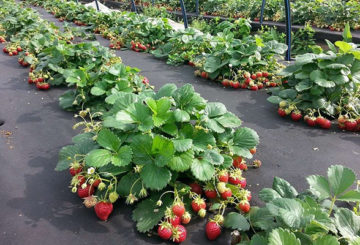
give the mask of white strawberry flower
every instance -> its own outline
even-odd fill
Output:
[[[232,64],[229,64],[229,67],[232,68]]]
[[[90,175],[95,173],[95,168],[94,167],[90,167],[89,169],[88,167],[87,173]]]

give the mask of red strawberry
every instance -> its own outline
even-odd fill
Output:
[[[92,186],[94,187],[98,187],[101,182],[101,179],[97,179],[93,182]]]
[[[240,83],[236,81],[235,83],[234,81],[232,87],[236,89],[240,88]]]
[[[331,128],[331,124],[330,120],[324,118],[320,116],[316,119],[316,122],[320,127],[324,129],[328,129]]]
[[[173,230],[172,238],[175,243],[180,243],[184,241],[185,241],[187,234],[187,232],[184,226],[180,225],[176,225]]]
[[[277,85],[277,83],[273,82],[271,82],[270,85],[272,87],[276,87]]]
[[[291,117],[293,121],[299,121],[302,117],[302,115],[300,111],[295,111],[291,113]]]
[[[18,53],[18,51],[16,50],[12,52],[14,54],[12,55],[17,55]]]
[[[224,182],[227,183],[228,181],[229,175],[227,171],[224,170],[220,172],[218,176],[218,178],[220,182]]]
[[[247,213],[250,211],[250,206],[249,202],[244,200],[245,201],[241,201],[238,205],[238,207],[242,212]]]
[[[245,72],[243,75],[244,78],[250,78],[251,74],[249,72]]]
[[[247,86],[244,82],[242,85],[241,83],[241,88],[244,89],[248,88],[247,87]]]
[[[250,152],[253,156],[255,154],[257,149],[256,148],[255,146],[254,148],[252,148],[251,147]]]
[[[230,176],[229,179],[229,183],[234,184],[232,185],[236,185],[240,184],[240,179],[239,178]]]
[[[48,83],[41,82],[37,82],[36,85],[36,87],[40,90],[48,90],[50,88],[50,84]]]
[[[19,45],[19,47],[17,47],[17,51],[20,52],[22,51],[22,49]]]
[[[346,117],[345,117],[341,115],[340,115],[338,119],[338,126],[340,129],[344,129],[346,128],[345,123],[347,121]]]
[[[247,84],[247,85],[252,81],[250,77],[245,79],[245,84]]]
[[[257,77],[257,75],[256,74],[252,74],[251,77],[251,79],[255,80]]]
[[[278,113],[281,117],[285,117],[286,115],[285,109],[284,111],[282,108],[279,108],[278,111]]]
[[[350,120],[346,120],[345,125],[346,130],[349,131],[355,131],[355,130],[357,126],[357,121],[353,119],[348,119]]]
[[[197,183],[195,183],[195,182],[188,185],[191,187],[191,191],[197,193],[199,195],[201,195],[203,191],[201,186]]]
[[[229,189],[226,190],[222,193],[221,194],[222,199],[226,200],[227,199],[232,196],[232,191]]]
[[[31,84],[34,82],[29,76],[28,81],[28,83]]]
[[[249,88],[253,91],[257,91],[258,90],[258,86],[256,85],[252,86]]]
[[[79,189],[78,187],[77,193],[80,198],[83,198],[93,195],[94,191],[95,190],[93,186],[89,185],[88,185],[84,188],[80,187]]]
[[[257,79],[258,78],[262,77],[262,72],[257,72],[256,75]]]
[[[206,224],[206,234],[208,239],[212,241],[212,240],[216,240],[216,239],[221,233],[221,228],[217,222],[211,221]]]
[[[112,213],[113,209],[113,204],[110,202],[100,201],[102,202],[98,202],[95,206],[94,209],[97,216],[100,220],[106,221],[111,213]]]
[[[200,209],[206,209],[206,204],[204,200],[200,198],[197,198],[193,200],[191,204],[192,208],[195,213],[198,213]]]
[[[146,85],[149,84],[149,81],[147,77],[143,77],[142,83]]]
[[[207,79],[208,77],[208,73],[204,71],[201,72],[201,77]]]
[[[205,190],[205,196],[210,199],[213,199],[217,197],[217,193],[216,190],[212,189],[213,190]]]
[[[261,83],[257,85],[258,87],[258,89],[262,89],[264,87],[263,83]]]
[[[185,212],[185,208],[183,203],[177,203],[173,205],[172,210],[175,215],[181,217]]]
[[[37,79],[37,82],[41,82],[40,83],[44,82],[44,79],[41,77]]]
[[[193,67],[196,65],[192,62],[190,61],[189,61],[188,64]]]
[[[269,74],[268,73],[268,72],[264,72],[263,71],[262,76],[266,78],[266,76],[267,78]]]
[[[306,120],[306,122],[309,126],[314,127],[316,124],[316,118],[314,117],[308,117]]]
[[[78,177],[77,175],[78,185],[79,186],[80,186],[85,183],[86,179],[84,176],[80,175]]]
[[[70,174],[73,176],[74,176],[82,171],[82,167],[78,167],[78,168],[71,167],[69,170]]]
[[[171,224],[167,222],[162,222],[158,227],[158,234],[162,239],[167,240],[171,238],[172,234]]]
[[[230,83],[228,79],[225,79],[221,82],[224,87],[228,87],[230,84]]]
[[[245,188],[247,184],[246,178],[242,178],[241,180],[240,178],[240,182],[241,188]]]
[[[175,226],[181,223],[181,215],[180,217],[175,215],[172,216],[174,217],[169,217],[167,218],[167,222],[171,223],[174,227]]]

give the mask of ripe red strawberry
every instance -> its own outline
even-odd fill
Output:
[[[146,85],[149,84],[149,81],[147,77],[144,77],[142,81],[142,83]]]
[[[201,210],[199,209],[206,209],[206,204],[204,200],[200,198],[197,198],[193,200],[191,204],[192,208],[195,213],[197,213]]]
[[[12,52],[14,54],[12,55],[17,55],[18,53],[18,51],[16,50]]]
[[[241,180],[240,178],[240,182],[241,188],[245,188],[247,184],[246,178],[242,178]]]
[[[257,79],[258,78],[262,77],[262,72],[257,72],[256,75]]]
[[[347,120],[347,118],[341,115],[338,117],[338,126],[340,129],[344,129],[346,128],[345,123]]]
[[[257,91],[258,90],[258,86],[256,85],[252,86],[249,88],[253,91]]]
[[[245,79],[245,84],[247,84],[247,85],[252,81],[250,77],[249,77]]]
[[[85,183],[86,179],[84,176],[80,175],[78,177],[77,175],[78,185],[79,186],[80,186]]]
[[[222,193],[221,194],[222,199],[226,200],[227,199],[232,196],[232,191],[229,189],[226,190]]]
[[[320,118],[319,116],[316,120],[316,122],[321,128],[325,129],[327,129],[331,128],[331,124],[330,120],[324,118],[320,116]]]
[[[19,47],[17,47],[17,51],[20,52],[22,51],[22,49],[19,45]]]
[[[183,203],[177,203],[173,205],[172,209],[173,213],[177,216],[182,217],[185,212],[185,208]]]
[[[31,84],[34,82],[29,76],[28,81],[28,83]]]
[[[252,198],[252,195],[250,191],[248,191],[246,197],[246,199],[250,202]]]
[[[284,109],[280,108],[278,108],[278,113],[281,117],[285,117],[286,115],[286,113]]]
[[[348,131],[355,131],[355,130],[357,126],[357,121],[353,119],[348,119],[347,121],[346,119],[345,125],[345,129]]]
[[[314,127],[316,124],[316,118],[314,117],[307,117],[306,120],[306,122],[309,126]]]
[[[263,77],[267,78],[269,74],[267,73],[269,72],[263,72],[262,75]]]
[[[184,241],[185,241],[187,234],[187,232],[184,226],[180,225],[176,225],[173,230],[172,238],[175,243],[180,243]]]
[[[173,217],[168,217],[167,220],[167,222],[171,223],[174,227],[175,226],[181,223],[181,215],[180,217],[175,215],[171,216]]]
[[[6,47],[4,47],[3,50],[4,53],[8,53],[8,51]]]
[[[197,193],[199,195],[201,195],[203,191],[201,186],[197,183],[195,183],[195,182],[188,185],[191,187],[191,191]]]
[[[229,183],[234,184],[232,185],[236,185],[240,184],[240,178],[230,176],[229,179]]]
[[[242,212],[247,213],[250,211],[250,205],[248,201],[244,200],[245,201],[241,201],[238,205],[238,207]]]
[[[166,222],[163,222],[158,226],[158,230],[157,230],[159,237],[165,240],[167,240],[171,238],[172,234],[172,229],[171,229],[172,227],[170,223]]]
[[[230,85],[230,83],[228,79],[225,79],[221,82],[224,87],[226,87]]]
[[[74,176],[82,171],[82,167],[78,167],[78,168],[71,167],[69,170],[70,174],[73,176]]]
[[[100,220],[106,221],[111,213],[112,213],[113,209],[113,204],[110,202],[100,201],[102,202],[98,202],[95,206],[94,209],[97,216]]]
[[[92,186],[94,187],[98,187],[101,182],[101,179],[97,179],[93,182]]]
[[[204,71],[201,72],[201,77],[207,79],[208,77],[208,73]]]
[[[235,90],[236,89],[240,88],[240,83],[236,81],[235,83],[234,81],[232,86]]]
[[[245,78],[250,78],[251,74],[249,72],[245,72],[243,75],[244,78],[247,79]]]
[[[272,87],[276,87],[277,85],[278,84],[274,82],[270,82],[270,86]]]
[[[242,85],[241,83],[241,88],[244,89],[248,88],[247,87],[247,86],[244,82]]]
[[[291,113],[291,117],[293,121],[299,121],[302,117],[302,115],[300,111],[295,111]]]
[[[256,152],[256,147],[250,149],[250,152],[253,156]]]
[[[257,77],[257,75],[256,74],[252,74],[251,77],[251,79],[255,80]]]
[[[204,192],[206,197],[210,199],[213,199],[217,197],[217,193],[216,190],[212,189],[213,190],[205,190]]]
[[[192,62],[190,61],[189,61],[188,64],[193,67],[196,65]]]
[[[48,90],[50,88],[50,84],[48,83],[41,82],[37,82],[36,85],[36,87],[40,90]]]
[[[93,186],[89,185],[88,185],[84,188],[83,188],[80,186],[77,191],[78,196],[81,198],[83,198],[93,195],[94,191],[95,190]]]
[[[223,170],[224,171],[219,172],[218,178],[220,182],[224,182],[227,183],[228,181],[229,175],[227,171]]]
[[[181,222],[182,224],[186,224],[190,223],[191,219],[191,216],[189,212],[185,212],[185,213],[181,218]]]
[[[264,87],[263,83],[261,83],[257,85],[258,87],[258,89],[262,89]]]
[[[37,80],[37,82],[41,83],[44,82],[44,79],[41,77],[40,76]]]
[[[217,238],[221,233],[221,228],[218,223],[213,221],[209,221],[206,225],[206,234],[208,239],[212,241],[212,240],[216,240]]]

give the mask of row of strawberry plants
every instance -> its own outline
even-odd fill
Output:
[[[344,28],[346,23],[350,22],[352,28],[356,30],[360,29],[359,19],[360,5],[357,0],[330,0],[326,1],[310,0],[296,0],[291,2],[291,10],[292,20],[294,24],[299,24],[303,25],[309,23],[321,28],[327,28],[339,31]],[[255,21],[259,21],[262,0],[253,0],[233,1],[223,0],[219,1],[205,0],[199,2],[200,14],[205,15],[220,16],[238,18],[249,18]],[[285,22],[284,0],[267,0],[264,12],[264,20]],[[154,8],[163,8],[168,11],[181,10],[178,0],[163,0],[155,2]],[[188,11],[195,12],[195,1],[184,1]],[[149,0],[138,2],[145,8],[152,8],[152,2]],[[127,2],[123,0],[115,0],[121,2]]]
[[[359,67],[356,65],[358,61],[357,45],[344,42],[337,42],[339,49],[329,42],[330,56],[320,50],[318,54],[307,54],[298,56],[296,64],[290,66],[281,72],[270,73],[266,70],[277,70],[279,65],[274,58],[274,53],[283,53],[287,47],[274,41],[264,42],[259,38],[250,36],[250,26],[244,19],[235,21],[231,26],[226,21],[219,24],[223,32],[218,33],[217,36],[206,35],[190,28],[186,30],[174,32],[162,41],[162,45],[158,46],[153,43],[149,46],[156,50],[151,51],[155,56],[160,58],[167,57],[168,63],[173,64],[181,63],[188,59],[190,65],[200,67],[200,70],[195,70],[195,75],[220,81],[223,86],[230,86],[234,88],[247,88],[255,91],[265,86],[274,87],[281,86],[273,90],[273,96],[269,97],[269,102],[281,104],[277,114],[284,117],[291,114],[291,118],[295,121],[302,119],[310,126],[319,126],[325,129],[331,128],[331,119],[338,118],[338,128],[350,131],[358,131],[360,127],[359,112],[359,81],[358,77]],[[92,26],[102,26],[101,28],[95,29],[116,43],[111,45],[124,45],[127,39],[115,34],[119,28],[127,33],[133,33],[126,31],[133,28],[143,32],[142,24],[149,18],[131,13],[125,13],[121,22],[128,21],[125,28],[118,25],[108,28],[101,24],[96,24],[87,17],[83,18],[81,14],[73,13],[67,19],[72,20],[80,18],[82,23],[86,22]],[[329,62],[328,67],[319,67],[325,71],[333,69],[331,63],[338,64],[336,69],[330,72],[335,76],[327,76],[327,82],[323,82],[324,78],[315,76],[316,71],[314,62],[309,58],[304,67],[304,57],[314,57],[318,57],[317,62]],[[71,3],[55,5],[51,3],[45,6],[54,13],[58,18],[71,8],[78,12],[84,12],[85,6]],[[145,45],[133,40],[137,34],[133,34],[129,45],[136,51],[149,49]],[[351,41],[350,27],[346,26],[343,37]],[[146,22],[147,28],[151,30],[159,28],[156,22],[150,25]],[[147,38],[152,38],[152,32],[148,32]],[[354,58],[342,59],[343,54],[345,58],[353,55]],[[110,16],[103,14],[98,14],[104,18]],[[96,16],[95,10],[87,10],[92,13]],[[247,70],[259,71],[251,74]],[[102,18],[91,17],[98,21]],[[243,39],[236,39],[234,31],[238,37]],[[347,45],[346,51],[341,48]],[[293,73],[286,72],[294,69]],[[310,73],[314,71],[313,75],[310,78]],[[58,6],[62,6],[61,11]],[[329,61],[330,57],[333,61]],[[292,73],[295,77],[291,77]]]
[[[124,66],[107,48],[103,48],[95,43],[84,43],[74,44],[59,40],[62,35],[55,27],[41,20],[32,10],[15,7],[11,1],[1,1],[5,4],[0,8],[1,14],[6,17],[1,21],[3,38],[11,40],[11,46],[18,38],[22,40],[20,53],[31,66],[32,74],[46,74],[54,84],[64,84],[76,88],[64,94],[60,99],[60,105],[66,109],[80,110],[76,115],[83,120],[73,127],[83,127],[83,132],[73,138],[73,144],[61,149],[56,170],[69,170],[72,177],[71,181],[72,191],[82,198],[86,207],[94,207],[97,216],[102,220],[107,220],[113,209],[113,205],[121,196],[129,205],[140,201],[133,213],[133,218],[140,232],[148,232],[161,221],[158,231],[160,236],[167,239],[171,238],[176,242],[182,242],[186,237],[186,229],[179,223],[188,224],[193,214],[205,218],[207,208],[204,197],[221,206],[214,218],[209,221],[208,226],[220,226],[224,221],[223,214],[227,206],[235,206],[244,213],[250,212],[251,193],[246,190],[246,180],[243,173],[248,167],[244,158],[252,158],[259,140],[258,135],[252,129],[241,127],[241,121],[222,104],[207,102],[189,85],[178,88],[173,84],[166,84],[155,93],[147,80],[138,76],[137,69]],[[208,228],[208,239],[215,239],[213,232]],[[251,166],[258,167],[262,164],[257,159]]]
[[[299,193],[287,181],[275,177],[272,189],[268,188],[263,189],[258,196],[267,204],[263,208],[254,207],[250,209],[248,202],[251,198],[251,193],[244,189],[246,182],[240,173],[248,168],[242,157],[230,157],[235,154],[250,157],[255,153],[256,133],[249,128],[238,128],[240,121],[219,103],[207,103],[188,85],[178,89],[172,84],[165,85],[156,94],[144,79],[138,78],[136,70],[125,66],[104,48],[110,59],[98,64],[99,69],[87,74],[83,80],[65,79],[68,85],[76,85],[77,100],[67,98],[69,107],[76,108],[84,108],[90,104],[95,108],[103,108],[93,114],[90,109],[80,109],[78,116],[83,120],[73,127],[84,126],[84,132],[74,137],[72,145],[66,146],[61,150],[57,170],[68,169],[73,177],[71,181],[72,190],[84,199],[85,206],[93,208],[100,219],[107,220],[113,209],[112,203],[117,201],[119,197],[126,197],[126,202],[131,204],[141,200],[133,214],[138,229],[143,232],[148,231],[162,220],[157,229],[159,236],[164,239],[172,238],[176,242],[182,242],[186,237],[186,229],[181,224],[189,223],[192,215],[197,214],[201,217],[209,210],[216,213],[206,226],[206,235],[212,241],[221,234],[221,226],[237,230],[234,238],[242,244],[268,244],[272,245],[293,244],[358,244],[360,223],[358,209],[353,210],[337,207],[335,202],[360,202],[360,192],[356,190],[349,190],[356,178],[351,170],[342,166],[331,166],[328,171],[328,178],[316,175],[306,178],[311,188],[303,193]],[[97,62],[101,57],[87,57],[88,53],[100,48],[93,43],[86,44],[91,48],[76,55],[75,49],[83,44],[68,44],[62,41],[53,40],[52,46],[57,46],[57,50],[72,57],[81,56],[83,66],[88,67],[87,61]],[[59,52],[48,53],[48,48],[37,47],[41,51],[35,56],[44,58],[34,66],[39,68],[44,61],[50,69],[59,61]],[[17,22],[17,18],[26,16],[30,10],[11,11],[16,7],[0,8],[0,12],[8,17],[14,17],[12,23],[22,25],[22,21]],[[80,62],[68,61],[70,68],[65,65],[56,68],[62,76],[78,67],[83,68]],[[22,34],[16,33],[10,35],[25,38],[29,32],[37,32],[36,25],[25,26],[20,27]],[[234,204],[244,213],[232,212],[223,217],[226,206]],[[110,84],[107,88],[99,86],[95,81],[105,81]],[[254,161],[253,167],[260,167],[261,161]],[[86,80],[87,75],[94,80]],[[24,45],[25,53],[29,46]],[[204,194],[209,203],[205,203]],[[37,39],[36,35],[30,39]]]
[[[276,60],[277,56],[285,53],[287,46],[276,41],[263,42],[261,38],[250,35],[250,23],[245,19],[237,20],[232,24],[228,22],[220,23],[218,27],[220,32],[215,36],[204,34],[192,28],[181,31],[173,31],[166,19],[151,18],[141,15],[125,12],[108,14],[98,13],[94,10],[73,2],[28,0],[28,2],[43,6],[61,20],[65,19],[74,22],[89,25],[96,33],[100,33],[111,41],[110,47],[117,49],[126,47],[138,52],[151,52],[155,57],[167,59],[168,63],[174,65],[185,63],[197,67],[196,75],[200,74],[204,77],[234,88],[244,88],[257,90],[267,86],[272,87],[282,83],[281,79],[274,74],[281,66]],[[250,74],[255,75],[263,72],[271,75],[262,79],[252,79]]]

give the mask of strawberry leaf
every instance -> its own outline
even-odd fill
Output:
[[[222,125],[223,127],[228,128],[235,128],[241,126],[241,120],[236,116],[233,113],[227,112],[221,116],[217,118],[216,117],[216,121]]]
[[[174,115],[176,122],[189,122],[190,120],[190,115],[185,111],[178,109],[177,108],[174,112]]]
[[[151,148],[152,153],[155,157],[155,164],[160,167],[162,167],[166,165],[172,158],[174,154],[175,150],[174,146],[172,141],[168,139],[159,135],[156,135],[153,140],[152,149]]]
[[[131,193],[135,195],[138,195],[142,187],[141,181],[138,181],[139,177],[140,178],[139,174],[131,172],[129,172],[129,173],[123,176],[120,180],[117,187],[117,191],[121,196],[125,197],[129,195],[131,189]]]
[[[193,164],[192,162],[191,170],[193,174],[197,179],[201,181],[205,181],[209,180],[213,177],[215,173],[215,169],[213,165],[207,161],[204,160],[194,159]]]
[[[289,231],[285,229],[279,228],[272,231],[269,236],[269,245],[301,245],[300,240],[296,238],[295,234],[290,231]]]
[[[208,102],[206,106],[205,111],[210,119],[211,118],[212,118],[224,115],[227,111],[227,110],[224,104],[217,102]]]
[[[109,150],[116,151],[118,150],[121,144],[121,142],[119,138],[110,130],[105,128],[106,129],[102,129],[98,134],[97,139],[96,139],[99,144],[100,145],[104,148]]]
[[[132,159],[132,150],[130,146],[124,146],[120,148],[115,155],[113,155],[111,159],[111,163],[115,166],[120,166],[118,167],[129,165]]]
[[[106,165],[111,162],[112,156],[111,152],[105,149],[96,149],[94,150],[93,150],[86,155],[85,160],[86,165],[92,167],[101,167]]]
[[[181,139],[175,140],[176,139],[172,140],[176,151],[179,152],[184,152],[190,149],[191,149],[192,145],[192,139]]]
[[[131,145],[132,151],[134,155],[134,162],[138,163],[139,164],[148,164],[152,163],[152,140],[151,136],[147,135],[138,135],[134,137],[133,137]]]
[[[160,190],[166,187],[166,185],[170,182],[171,178],[171,172],[165,167],[159,167],[152,163],[150,164],[145,164],[143,168],[140,174],[140,175],[145,187],[150,189],[153,190]]]
[[[192,150],[188,150],[188,151],[181,153],[179,153],[175,154],[175,155],[168,164],[168,165],[170,168],[171,169],[178,172],[183,172],[189,169],[191,166],[194,159],[194,153]]]
[[[243,128],[238,129],[235,131],[234,140],[234,145],[240,147],[244,147],[250,149],[256,146],[259,142],[259,137],[257,133],[253,130],[249,128],[245,127]]]
[[[227,228],[234,230],[235,229],[239,231],[248,231],[250,227],[250,225],[247,220],[244,216],[238,213],[234,212],[230,212],[225,218],[224,222],[224,226]]]

